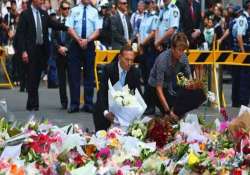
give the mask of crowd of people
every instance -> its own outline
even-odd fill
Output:
[[[176,74],[182,70],[188,78],[192,77],[192,72],[195,68],[189,67],[188,60],[183,52],[186,48],[207,50],[212,48],[214,41],[220,45],[220,49],[246,52],[250,50],[250,1],[246,1],[243,8],[237,4],[229,4],[225,7],[216,1],[208,1],[206,11],[202,11],[199,0],[178,0],[174,2],[170,0],[164,0],[160,7],[155,0],[139,0],[137,11],[130,13],[127,0],[119,0],[112,2],[105,0],[98,1],[95,5],[89,0],[81,0],[76,6],[65,0],[60,1],[59,9],[52,9],[50,0],[24,0],[18,1],[18,8],[16,0],[9,0],[3,6],[7,9],[2,10],[2,15],[0,19],[0,39],[1,45],[14,45],[15,53],[11,60],[12,69],[11,73],[12,81],[20,86],[20,91],[28,91],[27,110],[39,110],[38,87],[43,72],[48,73],[48,87],[59,87],[61,106],[70,113],[81,111],[91,112],[95,111],[93,99],[94,91],[94,80],[95,40],[99,40],[106,49],[121,50],[120,54],[116,60],[119,67],[114,68],[108,67],[105,76],[110,78],[113,84],[124,76],[128,84],[132,83],[132,89],[138,86],[129,81],[134,81],[138,74],[133,71],[131,78],[126,78],[135,58],[140,66],[138,83],[143,80],[144,89],[142,93],[147,106],[146,114],[155,114],[155,105],[160,104],[160,110],[164,113],[171,113],[171,106],[169,100],[176,96]],[[232,66],[232,106],[248,105],[250,94],[249,90],[250,84],[250,68]],[[84,105],[80,110],[80,89],[82,76],[84,89]],[[101,86],[98,96],[101,100],[106,92],[107,85],[102,84],[103,78],[101,78]],[[137,43],[138,51],[136,56],[130,53],[130,47],[133,43]],[[67,83],[69,84],[70,94],[70,100],[68,100],[67,89]],[[102,115],[107,106],[99,111]],[[112,114],[106,113],[108,118],[112,118]],[[153,99],[154,94],[158,96],[158,99]],[[165,61],[169,57],[171,61]],[[101,102],[97,99],[97,105]]]

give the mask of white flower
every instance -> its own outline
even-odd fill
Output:
[[[216,103],[216,98],[215,93],[214,93],[210,91],[208,91],[207,97],[210,102],[212,103]]]
[[[141,138],[141,137],[143,134],[140,128],[139,128],[135,130],[132,130],[132,136],[136,137],[137,138]]]
[[[118,97],[114,98],[117,104],[123,106],[123,98],[120,96],[116,96]]]

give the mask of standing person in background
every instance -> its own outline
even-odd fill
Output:
[[[21,7],[19,11],[20,14],[22,14],[20,13],[28,8],[28,0],[22,0]]]
[[[112,4],[111,11],[111,16],[113,16],[117,13],[116,4],[113,2],[110,3]]]
[[[126,14],[128,9],[127,8],[128,5],[127,0],[118,0],[117,5],[117,11],[115,15],[111,17],[111,32],[112,38],[111,43],[112,49],[121,49],[121,47],[127,44],[131,44],[132,32],[132,28],[128,15]]]
[[[17,22],[18,16],[16,1],[15,0],[11,0],[11,7],[9,13],[6,14],[4,18],[4,21],[7,27],[8,47],[9,45],[9,47],[13,45],[13,41],[16,31]],[[19,85],[20,66],[20,64],[19,59],[17,55],[18,54],[14,54],[11,59],[11,62],[9,63],[7,63],[7,70],[9,67],[10,71],[11,78],[14,83],[14,85]]]
[[[20,70],[19,74],[20,82],[20,92],[24,92],[27,91],[27,79],[28,77],[27,72],[28,74],[27,70],[28,70],[27,64],[22,61],[20,49],[18,47],[18,41],[19,43],[18,38],[19,40],[18,34],[21,32],[18,32],[19,28],[18,26],[17,29],[17,30],[13,40],[13,45],[15,49],[15,54],[17,55],[19,62]],[[22,0],[21,8],[20,13],[20,14],[24,11],[28,9],[28,0]]]
[[[144,16],[145,4],[143,0],[140,0],[137,5],[137,11],[133,13],[130,20],[133,31],[133,38],[136,38],[137,34],[138,35],[141,22]]]
[[[187,36],[190,44],[189,47],[191,49],[197,49],[198,46],[203,43],[202,34],[202,25],[201,10],[201,6],[199,2],[195,0],[178,0],[176,3],[176,4],[180,11],[180,31],[185,33]]]
[[[250,68],[247,66],[241,68],[240,79],[241,84],[240,89],[240,104],[243,105],[247,106],[249,105],[250,95],[250,90],[249,92],[250,86]],[[244,46],[245,52],[249,53],[250,51],[250,0],[247,0],[245,3],[244,8],[245,6],[244,16],[246,17],[248,25],[246,33],[243,39],[244,41]]]
[[[51,27],[58,30],[68,31],[71,36],[80,43],[82,43],[81,39],[77,36],[73,29],[65,26],[54,21],[48,16],[47,12],[41,9],[42,0],[32,0],[31,5],[28,9],[22,12],[20,18],[17,31],[18,31],[18,47],[21,53],[23,62],[27,63],[28,69],[28,98],[27,102],[26,109],[30,111],[35,111],[39,110],[39,100],[38,91],[42,70],[46,69],[47,62],[49,55],[48,46],[49,48],[48,33],[48,28]]]
[[[111,4],[109,3],[103,3],[105,4],[100,4],[100,7],[99,16],[103,22],[102,30],[101,30],[99,39],[102,44],[108,49],[110,46],[111,48],[111,35],[109,34],[111,30]]]
[[[146,11],[142,20],[141,23],[139,30],[139,35],[138,40],[142,55],[140,55],[141,60],[141,66],[143,74],[143,78],[145,86],[144,93],[144,98],[147,105],[147,110],[145,111],[145,115],[151,115],[155,113],[155,104],[153,103],[152,96],[150,93],[148,82],[149,75],[152,67],[153,67],[155,60],[157,56],[157,52],[154,46],[155,32],[157,28],[158,15],[157,17],[156,12],[154,9],[155,1],[156,0],[145,0],[145,3]]]
[[[248,23],[246,18],[243,14],[243,9],[238,5],[237,5],[233,7],[233,17],[230,22],[229,27],[223,35],[217,42],[222,43],[225,38],[229,35],[230,35],[232,47],[232,50],[236,52],[245,52],[244,41],[245,35],[246,37],[248,26],[249,28]],[[241,80],[241,73],[242,67],[238,66],[233,66],[232,69],[232,107],[240,107],[241,105],[241,99],[242,81],[244,82],[246,80]],[[245,96],[245,94],[242,95]]]
[[[67,89],[67,85],[68,65],[68,54],[69,46],[70,42],[69,41],[70,39],[67,33],[63,31],[54,31],[53,29],[52,35],[52,39],[53,45],[56,55],[57,72],[58,76],[59,84],[59,92],[61,105],[62,109],[67,109],[68,105]],[[58,19],[58,22],[65,24],[66,18],[68,17],[70,8],[70,3],[69,5],[68,1],[65,0],[61,2],[59,10],[61,15]]]
[[[98,12],[95,8],[91,6],[89,0],[82,0],[80,4],[72,9],[70,14],[66,21],[66,26],[74,28],[77,34],[81,37],[81,41],[80,45],[76,42],[71,42],[69,50],[69,57],[68,61],[69,77],[70,95],[71,99],[70,106],[68,112],[70,113],[74,113],[79,111],[80,100],[81,72],[81,64],[83,67],[83,74],[84,96],[85,105],[80,109],[85,112],[93,112],[93,105],[94,83],[94,69],[95,53],[95,49],[94,40],[97,39],[100,33],[100,29],[102,28],[102,21],[99,20]]]
[[[164,8],[161,9],[159,16],[159,20],[158,27],[156,31],[155,44],[154,42],[156,49],[159,51],[157,52],[161,52],[167,48],[171,47],[170,46],[170,42],[171,38],[173,35],[178,29],[179,28],[180,14],[178,7],[169,0],[164,0]]]
[[[232,36],[233,42],[232,40],[233,45],[232,47],[234,51],[239,52],[245,52],[244,42],[244,38],[246,34],[248,27],[247,19],[246,18],[243,14],[243,10],[239,5],[235,5],[237,6],[234,6],[234,14],[235,18],[232,22],[229,29],[229,32]],[[241,72],[243,72],[242,67],[238,66],[233,66],[232,69],[232,107],[239,107],[241,106],[241,97],[247,95],[245,94],[241,94],[242,86],[245,79],[242,80],[241,77]],[[242,99],[244,102],[245,100]],[[248,88],[247,91],[249,90]]]
[[[214,16],[213,20],[214,26],[214,30],[216,39],[221,38],[223,34],[225,31],[225,18],[223,16],[223,9],[222,5],[218,3],[214,7]],[[226,49],[222,47],[222,48],[219,49]]]

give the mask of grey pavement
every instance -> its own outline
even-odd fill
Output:
[[[19,92],[19,88],[9,89],[0,89],[0,99],[6,98],[8,106],[8,113],[6,114],[0,113],[0,115],[4,116],[13,121],[15,120],[21,122],[26,122],[34,115],[37,120],[46,119],[57,125],[62,126],[72,123],[79,124],[83,128],[89,128],[92,132],[94,129],[93,119],[91,114],[82,112],[70,114],[65,110],[61,110],[60,107],[59,94],[58,89],[47,89],[44,84],[39,88],[40,107],[40,111],[34,112],[29,112],[25,110],[26,103],[27,97],[27,93]],[[200,115],[206,115],[206,120],[211,120],[219,116],[217,108],[204,107],[200,107],[200,108],[192,112],[198,113]],[[227,84],[224,85],[226,100],[230,103],[230,98],[231,86]],[[239,109],[235,109],[228,107],[228,111],[233,118],[236,115]]]

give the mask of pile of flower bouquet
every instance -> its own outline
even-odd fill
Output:
[[[96,133],[88,133],[84,132],[76,125],[70,125],[60,128],[47,122],[35,122],[31,120],[25,125],[21,125],[10,123],[4,119],[0,119],[0,174],[13,175],[90,175],[155,175],[178,174],[244,174],[249,172],[250,162],[250,136],[248,131],[243,127],[239,127],[238,123],[244,123],[244,120],[230,122],[226,120],[221,121],[217,120],[210,125],[199,117],[193,114],[189,114],[185,119],[180,121],[178,125],[173,126],[164,118],[144,119],[141,121],[134,121],[126,131],[116,127],[106,131],[99,131]]]
[[[173,108],[174,113],[178,116],[182,116],[186,113],[194,109],[199,107],[201,104],[207,100],[207,95],[205,83],[201,80],[190,80],[186,78],[185,77],[183,73],[179,73],[178,75],[177,73],[177,83],[180,88],[179,87],[179,91],[175,101],[175,105],[174,103]]]

